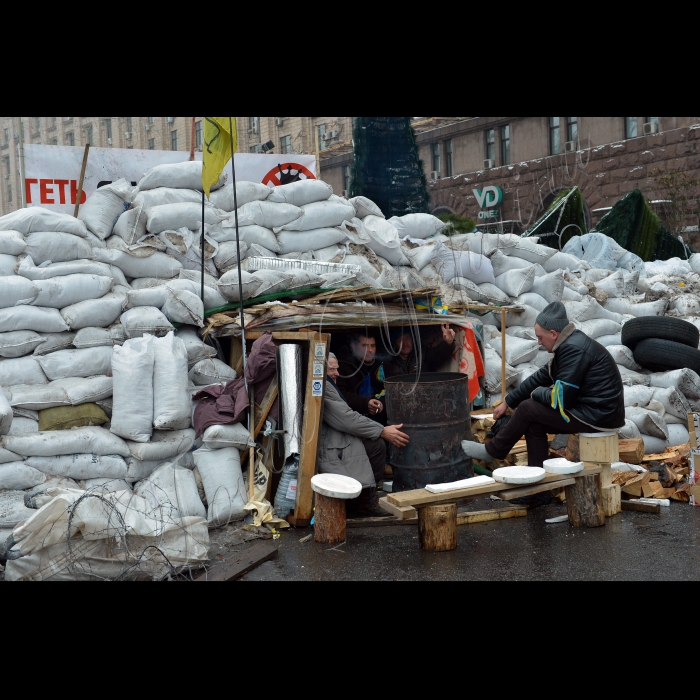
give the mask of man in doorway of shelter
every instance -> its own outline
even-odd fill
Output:
[[[363,516],[384,515],[373,501],[376,485],[383,480],[386,466],[386,442],[401,448],[409,444],[409,436],[401,432],[403,425],[386,427],[353,411],[335,384],[339,377],[339,364],[335,355],[331,354],[328,364],[328,376],[319,448],[318,467],[320,473],[338,474],[356,479],[363,485],[362,496],[348,504],[349,514]]]
[[[542,368],[507,396],[505,400],[494,412],[494,420],[504,417],[509,409],[515,411],[512,419],[488,445],[471,442],[463,442],[464,452],[471,458],[488,462],[505,459],[519,440],[525,435],[527,442],[529,466],[542,468],[549,455],[548,434],[571,434],[615,431],[625,425],[624,387],[619,370],[613,358],[605,348],[569,323],[565,306],[560,301],[547,306],[537,320],[535,330],[540,346],[553,355],[549,365]],[[529,505],[545,505],[546,501]]]
[[[351,337],[349,347],[340,359],[339,364],[339,377],[337,381],[337,387],[352,410],[363,416],[368,417],[384,425],[386,421],[384,380],[385,374],[383,363],[377,359],[377,340],[372,334],[359,334]]]
[[[392,345],[396,356],[384,363],[385,375],[386,379],[423,372],[429,373],[437,371],[451,359],[454,351],[456,332],[447,324],[443,324],[441,328],[442,332],[442,340],[437,347],[429,349],[424,343],[421,348],[421,359],[419,360],[414,341],[414,332],[409,329],[401,329],[392,333]]]

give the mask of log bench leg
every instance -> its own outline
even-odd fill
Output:
[[[458,545],[457,522],[458,509],[457,504],[450,504],[423,508],[419,509],[419,532],[421,547],[424,551],[435,552],[443,552],[454,551]]]
[[[576,478],[575,484],[566,487],[567,506],[570,523],[573,527],[595,528],[605,526],[605,517],[602,484],[600,475]]]
[[[602,488],[604,513],[606,517],[613,517],[622,512],[622,493],[621,486],[617,485]]]
[[[315,534],[315,542],[322,544],[329,544],[336,545],[345,542],[347,538],[347,525],[346,500],[330,498],[316,493]]]

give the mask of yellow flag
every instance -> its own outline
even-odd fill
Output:
[[[234,153],[238,145],[236,117],[204,117],[204,141],[203,164],[203,189],[208,199],[212,188],[217,183],[226,166],[232,158],[230,125],[233,125],[233,135]]]

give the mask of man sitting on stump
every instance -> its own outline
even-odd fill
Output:
[[[363,484],[363,492],[359,498],[348,503],[349,516],[374,516],[385,515],[373,501],[376,485],[383,480],[386,464],[386,441],[397,447],[405,447],[409,442],[409,436],[401,432],[403,425],[386,427],[353,411],[336,384],[339,376],[339,362],[332,353],[328,363],[328,378],[319,446],[318,467],[321,474],[337,474],[353,478]]]
[[[537,320],[535,330],[540,346],[554,355],[550,363],[526,380],[505,398],[505,402],[495,409],[493,418],[497,421],[504,417],[510,408],[515,414],[488,445],[469,442],[463,442],[463,449],[470,458],[486,462],[505,459],[519,440],[525,435],[527,442],[529,466],[541,468],[549,456],[548,434],[571,434],[615,431],[625,425],[624,387],[619,370],[614,360],[605,348],[569,323],[565,306],[559,302],[548,305]],[[527,500],[527,505],[547,505],[551,500],[551,494]]]

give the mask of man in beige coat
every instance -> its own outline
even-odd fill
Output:
[[[328,473],[351,477],[362,484],[363,492],[359,499],[348,504],[349,514],[364,515],[384,514],[378,511],[373,501],[377,483],[383,479],[386,463],[386,441],[398,447],[405,447],[409,442],[409,436],[401,432],[403,425],[386,427],[352,410],[334,383],[339,375],[339,363],[335,356],[331,355],[328,366],[328,378],[319,446],[318,473]]]

